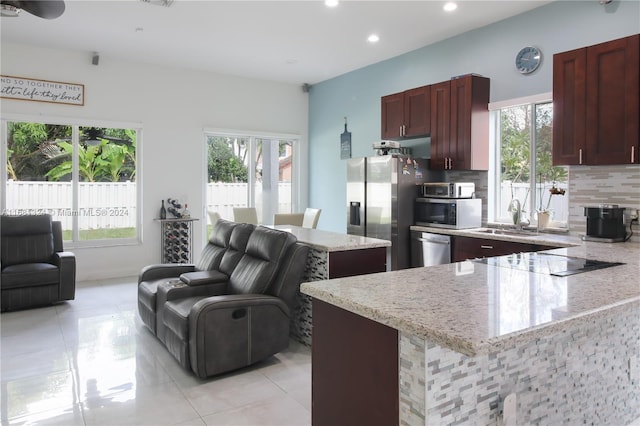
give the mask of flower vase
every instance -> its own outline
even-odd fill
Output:
[[[544,229],[548,227],[550,219],[550,212],[546,210],[542,210],[544,211],[538,211],[537,213],[538,229]]]

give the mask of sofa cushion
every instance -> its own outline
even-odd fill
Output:
[[[54,243],[52,229],[51,215],[18,216],[3,216],[0,219],[0,230],[2,234],[0,252],[2,267],[19,264],[28,263],[38,263],[49,262],[54,252]]]
[[[3,290],[22,287],[28,287],[55,284],[59,283],[60,274],[58,266],[47,263],[27,263],[8,266],[2,269],[2,280],[1,285]]]
[[[262,294],[271,284],[276,276],[279,263],[291,245],[296,242],[296,238],[290,233],[258,226],[250,236],[245,252],[231,275],[228,290],[230,294],[247,294],[251,293]]]
[[[224,254],[220,263],[219,270],[228,275],[231,275],[233,271],[244,254],[249,239],[255,229],[255,225],[244,223],[239,223],[234,229],[231,236],[227,250]]]
[[[234,227],[237,225],[233,222],[220,219],[217,223],[211,235],[208,243],[204,248],[201,254],[201,258],[196,265],[196,270],[207,270],[218,269],[218,268],[223,256],[227,249]]]
[[[164,312],[163,319],[164,325],[179,337],[185,340],[189,339],[188,325],[189,327],[189,315],[193,306],[200,300],[206,298],[206,296],[198,296],[194,297],[189,297],[166,302]]]

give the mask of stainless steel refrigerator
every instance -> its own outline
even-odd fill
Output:
[[[388,240],[393,243],[387,257],[387,270],[405,269],[411,267],[410,236],[410,226],[414,225],[414,200],[419,194],[418,186],[427,181],[439,180],[441,172],[428,170],[428,159],[418,159],[402,155],[385,155],[381,156],[347,159],[347,234],[358,235]]]

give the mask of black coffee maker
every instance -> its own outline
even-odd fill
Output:
[[[624,222],[624,212],[625,208],[618,207],[618,205],[612,205],[604,204],[597,207],[584,207],[584,215],[586,216],[587,226],[586,234],[582,239],[593,241],[616,242],[624,241],[626,237],[626,228]]]

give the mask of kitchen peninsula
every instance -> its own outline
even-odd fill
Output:
[[[303,277],[303,281],[317,281],[385,271],[388,255],[388,249],[391,245],[390,241],[367,237],[337,233],[288,225],[279,225],[274,228],[287,231],[293,234],[300,243],[310,247],[307,263]],[[292,337],[303,344],[311,345],[311,317],[312,313],[311,298],[298,292],[297,297],[297,309],[292,316],[291,331]]]
[[[303,284],[300,291],[313,297],[313,424],[317,425],[346,423],[419,425],[444,424],[496,424],[505,396],[516,395],[516,424],[628,424],[640,415],[640,289],[637,278],[640,274],[640,245],[636,243],[606,243],[582,242],[574,237],[554,238],[574,246],[532,253],[523,253],[493,258],[492,262],[471,261]],[[564,276],[543,263],[546,259],[569,262],[573,258],[624,263],[612,267]]]

